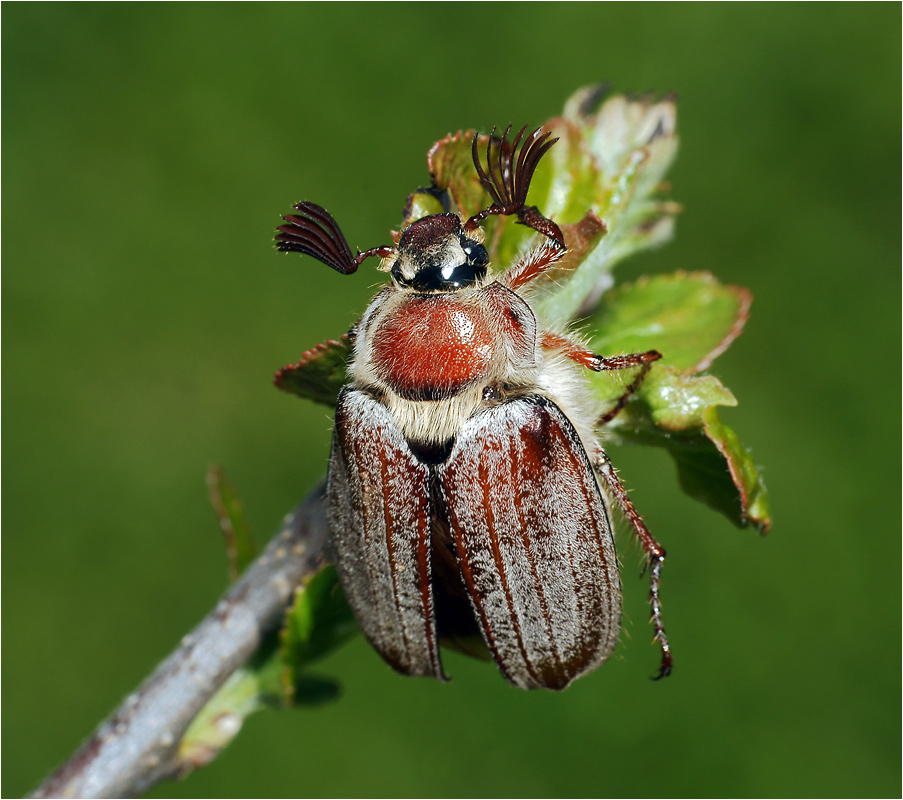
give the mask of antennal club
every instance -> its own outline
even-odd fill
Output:
[[[332,216],[322,207],[303,200],[292,207],[301,214],[292,214],[282,217],[289,224],[279,226],[276,237],[277,249],[282,252],[298,252],[313,257],[343,274],[353,274],[366,258],[373,256],[386,257],[395,253],[395,247],[378,247],[353,255],[340,228]]]
[[[491,132],[486,149],[487,171],[483,169],[478,149],[478,134],[474,135],[472,146],[472,157],[480,181],[493,200],[493,204],[470,218],[464,225],[465,229],[472,230],[490,215],[509,215],[516,214],[520,223],[532,228],[553,240],[561,249],[565,249],[564,237],[559,227],[540,213],[536,207],[524,205],[535,169],[544,155],[559,139],[549,139],[552,133],[538,128],[524,138],[527,127],[523,127],[516,135],[513,144],[507,141],[512,126],[508,125],[500,141],[495,135],[495,127]],[[493,162],[493,150],[497,156]]]

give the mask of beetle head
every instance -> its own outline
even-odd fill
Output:
[[[417,292],[446,292],[455,291],[478,283],[485,277],[489,261],[488,253],[481,242],[480,231],[465,232],[459,217],[451,212],[427,216],[414,222],[403,233],[398,243],[395,259],[388,266],[395,281],[399,286],[412,289]]]

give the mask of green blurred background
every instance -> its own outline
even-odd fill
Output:
[[[3,275],[4,480],[3,665],[4,796],[23,794],[66,757],[207,611],[227,585],[223,548],[203,481],[208,462],[221,462],[243,495],[261,542],[325,471],[331,424],[328,409],[274,391],[271,374],[314,343],[347,330],[380,280],[370,269],[346,279],[314,261],[276,256],[270,239],[281,214],[303,197],[326,205],[341,222],[353,247],[384,244],[409,191],[427,181],[424,153],[434,140],[459,128],[541,123],[580,85],[610,79],[620,91],[678,91],[681,151],[671,175],[674,198],[684,205],[674,244],[621,266],[618,277],[700,268],[752,289],[757,299],[745,334],[713,368],[741,401],[723,414],[765,468],[776,526],[764,540],[682,496],[665,452],[623,448],[611,452],[652,530],[670,552],[662,587],[677,666],[672,679],[650,682],[656,663],[636,548],[622,546],[627,616],[616,658],[562,694],[520,692],[506,685],[492,667],[449,655],[450,685],[398,677],[358,637],[319,666],[345,687],[341,701],[323,708],[256,715],[221,759],[181,783],[162,784],[154,796],[581,796],[896,796],[900,789],[899,329],[900,267],[900,5],[487,5],[110,5],[5,4],[2,17],[6,259]]]

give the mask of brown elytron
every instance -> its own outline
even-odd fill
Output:
[[[378,293],[354,329],[354,359],[338,402],[328,485],[328,512],[338,574],[364,634],[389,664],[402,673],[444,679],[439,640],[470,648],[468,636],[480,636],[506,678],[518,687],[560,689],[602,663],[615,647],[620,626],[621,596],[618,565],[604,490],[629,521],[649,556],[654,629],[663,651],[659,677],[671,671],[671,656],[661,619],[659,581],[664,552],[643,524],[594,435],[598,414],[581,384],[580,367],[598,371],[642,367],[623,397],[603,419],[614,417],[660,353],[654,352],[608,357],[594,354],[568,336],[538,329],[534,312],[517,291],[558,263],[566,248],[561,229],[525,201],[538,162],[555,142],[546,131],[521,129],[509,144],[510,125],[501,138],[489,136],[484,169],[473,137],[473,166],[493,203],[465,221],[451,212],[429,216],[409,224],[396,246],[377,247],[354,256],[337,224],[325,210],[311,203],[299,203],[276,235],[280,250],[309,254],[347,275],[369,256],[380,256],[393,282]],[[492,215],[513,215],[547,239],[493,280],[479,224]]]

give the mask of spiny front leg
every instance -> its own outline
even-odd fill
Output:
[[[647,365],[662,358],[662,354],[655,350],[639,353],[607,357],[597,354],[580,344],[565,336],[547,331],[543,331],[541,343],[544,348],[551,349],[560,349],[568,358],[585,367],[597,372],[618,370]]]
[[[543,332],[541,342],[542,346],[548,349],[558,349],[569,358],[582,366],[597,372],[618,370],[636,367],[642,367],[633,380],[618,398],[614,406],[599,419],[596,424],[601,425],[611,421],[622,409],[630,397],[639,387],[654,362],[662,358],[662,354],[655,350],[639,353],[607,357],[594,353],[583,346],[564,336],[550,332]]]
[[[613,407],[599,418],[596,422],[597,426],[606,424],[616,417],[619,412],[623,409],[629,399],[636,391],[642,383],[651,368],[653,362],[661,358],[661,354],[656,351],[649,351],[645,353],[616,357],[604,360],[612,361],[627,358],[647,358],[647,360],[640,362],[641,368],[631,382],[617,399]],[[608,367],[608,369],[619,369],[624,367]],[[635,362],[627,366],[636,366]]]
[[[662,658],[656,680],[668,675],[672,672],[673,662],[671,650],[662,619],[662,610],[659,592],[661,568],[666,556],[664,548],[654,539],[629,497],[625,488],[618,478],[612,465],[602,448],[597,448],[592,461],[605,482],[606,487],[615,500],[636,534],[646,553],[647,559],[644,571],[650,569],[650,603],[652,608],[651,617],[655,632],[655,639],[659,642],[662,652]]]
[[[559,261],[566,251],[553,240],[549,240],[530,252],[507,269],[500,281],[513,291],[517,291],[522,286],[539,277]]]

